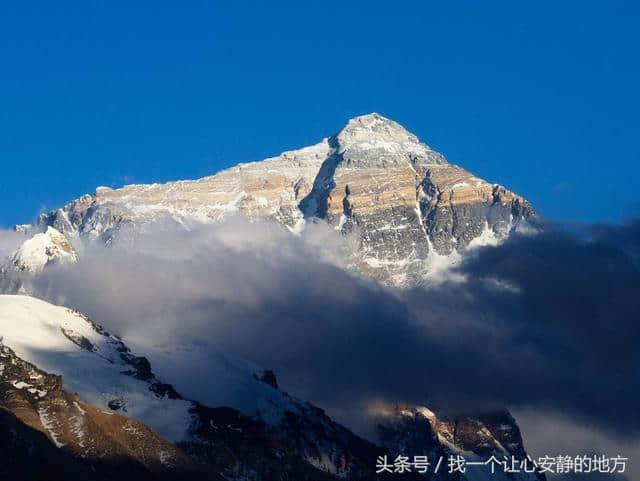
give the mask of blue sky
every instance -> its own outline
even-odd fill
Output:
[[[49,2],[33,1],[0,6],[0,51],[3,59],[0,80],[0,226],[31,221],[40,210],[56,207],[100,185],[114,186],[203,176],[241,161],[259,159],[318,141],[339,129],[350,116],[376,111],[399,122],[452,161],[489,180],[499,182],[527,197],[546,218],[576,222],[616,221],[640,211],[637,179],[640,175],[638,138],[640,102],[639,7],[633,2],[291,2],[111,2]]]

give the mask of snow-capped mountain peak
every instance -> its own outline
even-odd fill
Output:
[[[379,114],[374,112],[349,119],[344,127],[334,136],[344,147],[354,143],[372,143],[384,141],[392,143],[395,142],[401,144],[409,142],[417,144],[419,142],[418,138],[396,122],[384,117]]]
[[[47,226],[46,230],[35,235],[21,244],[11,257],[10,264],[12,267],[20,271],[30,273],[37,273],[43,270],[48,265],[55,263],[78,262],[78,255],[72,244],[63,234],[53,227]]]
[[[372,165],[383,167],[388,164],[399,162],[419,163],[424,164],[446,164],[444,157],[434,151],[399,124],[376,113],[351,118],[347,123],[330,141],[334,143],[338,154],[343,157],[342,161],[354,167]]]
[[[433,264],[441,265],[443,257],[457,259],[467,247],[482,244],[487,239],[498,242],[520,227],[535,221],[536,213],[525,199],[501,186],[483,180],[447,161],[399,124],[375,113],[352,118],[338,133],[312,146],[286,152],[263,161],[240,164],[211,176],[191,181],[177,181],[164,184],[130,185],[117,189],[99,189],[93,196],[86,195],[38,219],[41,225],[55,226],[71,238],[77,236],[111,242],[117,238],[122,226],[128,225],[140,229],[159,220],[171,220],[179,226],[220,221],[234,215],[244,215],[250,220],[272,220],[295,232],[301,232],[309,218],[319,218],[343,233],[357,232],[360,239],[360,252],[347,263],[360,273],[392,285],[404,287],[424,283]]]

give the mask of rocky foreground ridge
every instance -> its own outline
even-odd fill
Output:
[[[380,433],[376,444],[363,439],[329,418],[323,411],[280,390],[273,372],[259,370],[236,381],[243,384],[253,383],[258,409],[249,413],[227,406],[209,406],[183,397],[172,386],[157,379],[148,360],[135,354],[120,340],[80,313],[23,295],[15,296],[1,295],[0,300],[0,400],[1,472],[15,479],[38,479],[55,466],[62,479],[82,479],[90,472],[98,472],[97,479],[111,479],[115,472],[128,479],[321,480],[356,480],[385,479],[392,474],[376,474],[376,461],[381,455],[392,459],[399,454],[445,456],[463,453],[481,459],[488,456],[525,458],[525,453],[516,423],[507,413],[472,417],[439,419],[426,408],[404,408],[376,414]],[[413,472],[393,475],[405,479],[467,479],[456,474],[422,475]],[[495,479],[538,479],[531,477],[491,476]]]

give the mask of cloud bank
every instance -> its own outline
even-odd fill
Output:
[[[620,226],[594,225],[575,235],[553,228],[537,236],[516,236],[499,246],[479,249],[456,269],[456,275],[434,286],[401,292],[376,285],[344,270],[355,240],[342,238],[324,225],[315,225],[298,238],[270,224],[237,221],[185,230],[156,228],[107,249],[94,244],[84,246],[78,266],[49,268],[33,285],[40,296],[79,309],[142,350],[159,353],[158,346],[189,346],[204,355],[170,354],[171,362],[156,362],[164,376],[188,396],[201,399],[217,384],[207,373],[206,353],[224,353],[249,359],[276,371],[282,388],[320,406],[341,421],[354,427],[367,404],[374,400],[397,401],[428,405],[442,412],[471,412],[496,406],[550,413],[621,439],[637,439],[640,434],[640,414],[636,406],[640,397],[640,223],[634,220]]]

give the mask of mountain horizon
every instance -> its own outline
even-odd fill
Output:
[[[99,450],[121,457],[144,477],[221,476],[228,480],[263,479],[295,472],[304,479],[377,479],[376,460],[402,454],[445,460],[462,453],[477,461],[491,457],[527,463],[526,438],[510,410],[542,402],[526,387],[515,388],[505,397],[495,395],[490,378],[493,371],[511,379],[515,370],[533,369],[522,341],[528,321],[511,325],[508,317],[484,318],[503,302],[507,313],[529,279],[491,273],[496,266],[511,266],[511,253],[474,272],[474,264],[514,248],[517,260],[527,244],[545,246],[556,234],[547,230],[527,200],[497,183],[488,182],[451,163],[396,122],[372,112],[349,119],[338,132],[313,145],[254,162],[241,164],[199,179],[171,181],[163,184],[133,184],[114,189],[103,187],[40,216],[35,223],[15,226],[14,247],[1,269],[0,324],[6,358],[25,367],[4,375],[5,409],[12,414],[10,426],[24,424],[42,434],[67,457],[93,460]],[[374,364],[384,373],[398,364],[421,376],[415,391],[391,380],[379,388],[368,376],[354,389],[346,379],[331,377],[346,393],[325,392],[322,378],[335,368],[333,354],[303,334],[299,345],[316,346],[298,353],[295,341],[282,345],[308,317],[322,322],[309,325],[331,337],[346,329],[344,340],[336,343],[343,363],[350,365],[353,352],[361,351],[362,361],[349,367],[361,376]],[[518,361],[507,365],[475,347],[477,337],[488,331],[504,332],[500,349]],[[156,460],[135,453],[135,440],[119,438],[118,429],[144,432],[141,448],[152,451],[158,442],[165,446]],[[472,368],[487,387],[453,388],[446,373],[463,372]],[[397,341],[410,346],[406,359],[385,332],[396,328]],[[504,479],[545,479],[544,473],[533,471],[516,478],[505,474]],[[444,362],[448,365],[437,376],[420,368]],[[105,425],[104,415],[117,415],[117,430]],[[232,454],[235,464],[215,453],[220,449]],[[25,403],[33,407],[30,416],[15,408]],[[200,373],[192,380],[183,379],[184,369]],[[396,360],[370,348],[380,344]],[[86,430],[88,406],[92,406],[91,430]],[[277,467],[272,457],[286,459],[287,467]],[[72,479],[87,466],[74,465]],[[474,367],[468,367],[467,356],[478,357]],[[354,299],[342,307],[344,292]],[[441,479],[458,479],[452,471]]]
[[[4,69],[0,81],[0,481],[451,481],[640,481],[640,203],[638,198],[640,77],[640,4],[608,2],[465,2],[165,2],[33,2],[9,5],[0,17]]]
[[[276,157],[235,166],[198,180],[169,182],[164,184],[134,184],[115,189],[98,187],[94,195],[86,195],[39,218],[36,226],[50,226],[65,234],[96,238],[100,237],[109,244],[124,225],[143,225],[161,218],[178,223],[219,221],[231,215],[241,215],[251,219],[272,219],[294,232],[300,231],[308,220],[320,217],[342,233],[358,230],[360,253],[357,270],[390,284],[404,286],[419,284],[429,275],[424,263],[442,264],[442,256],[452,259],[469,246],[497,243],[514,230],[535,230],[537,216],[528,201],[500,185],[489,183],[450,163],[397,123],[374,113],[351,118],[337,133],[312,146],[285,152]]]

